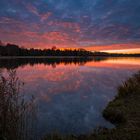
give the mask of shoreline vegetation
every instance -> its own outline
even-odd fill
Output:
[[[140,138],[140,72],[138,72],[138,73],[134,75],[121,85],[118,89],[118,93],[114,100],[110,102],[104,110],[103,113],[104,118],[106,119],[115,125],[115,128],[110,129],[104,128],[99,128],[95,129],[93,133],[85,135],[76,136],[72,135],[68,136],[62,136],[58,134],[55,134],[47,136],[43,139],[41,140],[139,140]]]
[[[24,48],[14,44],[9,44],[9,43],[5,45],[1,44],[0,45],[0,58],[35,58],[33,57],[40,58],[61,58],[66,57],[71,58],[92,57],[100,56],[104,57],[140,57],[140,54],[124,54],[112,53],[100,52],[96,52],[88,51],[82,48],[76,49],[59,49],[54,46],[50,49],[46,49],[40,50],[42,49],[36,49],[32,48],[30,49]]]
[[[0,140],[37,140],[35,139],[36,127],[36,114],[35,99],[33,96],[29,99],[27,100],[25,96],[21,92],[21,90],[23,90],[24,83],[16,76],[16,70],[9,70],[6,77],[0,70]]]

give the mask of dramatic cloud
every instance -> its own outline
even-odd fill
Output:
[[[140,0],[41,0],[37,1],[33,0],[0,0],[0,40],[26,46],[29,47],[38,47],[42,48],[49,47],[55,45],[59,47],[83,47],[87,48],[91,46],[95,47],[99,46],[104,46],[116,44],[140,44]],[[125,48],[132,48],[136,45],[129,45]]]

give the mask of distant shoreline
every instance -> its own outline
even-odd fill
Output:
[[[94,52],[88,51],[84,49],[80,48],[82,49],[67,50],[69,49],[62,50],[58,49],[55,47],[54,47],[51,49],[45,49],[43,50],[31,48],[32,49],[22,48],[17,45],[12,44],[8,44],[5,46],[0,46],[0,58],[45,58],[43,59],[48,58],[56,58],[60,59],[67,58],[71,59],[76,58],[88,58],[103,57],[101,58],[108,57],[140,57],[140,54],[123,54],[114,53],[98,52]]]
[[[0,56],[0,59],[3,59],[14,58],[12,59],[17,58],[92,58],[95,56]]]
[[[105,55],[107,56],[100,55],[96,55],[98,56],[0,56],[0,59],[19,59],[22,58],[20,59],[28,58],[28,59],[32,58],[30,59],[35,58],[45,58],[43,59],[48,58],[54,59],[52,58],[56,59],[59,58],[57,59],[68,58],[87,58],[102,57],[140,57],[140,56],[128,55],[129,56],[126,55],[122,56],[124,55],[119,56],[115,56],[107,55],[109,56]]]

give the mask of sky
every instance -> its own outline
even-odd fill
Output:
[[[55,46],[59,48],[82,48],[90,50],[117,50],[128,49],[137,51],[137,48],[140,53],[140,0],[0,0],[0,40],[6,43],[7,42],[17,44],[29,48],[42,48],[40,49],[49,48]]]

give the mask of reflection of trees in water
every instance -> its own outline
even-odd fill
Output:
[[[32,65],[39,64],[49,65],[53,67],[54,69],[57,65],[61,64],[68,65],[72,64],[79,65],[83,65],[88,62],[93,61],[102,61],[108,59],[107,57],[78,57],[72,58],[72,57],[70,58],[19,58],[7,59],[9,58],[5,59],[0,59],[0,68],[6,68],[11,69],[12,67],[12,69],[16,68],[20,66],[23,66],[28,64]]]
[[[0,140],[35,140],[34,135],[35,137],[35,123],[36,117],[35,119],[36,114],[35,107],[35,103],[34,105],[35,100],[32,96],[32,99],[29,101],[25,100],[25,99],[24,95],[20,93],[22,86],[23,88],[23,83],[20,81],[16,75],[16,71],[9,71],[7,77],[5,76],[0,72]]]

